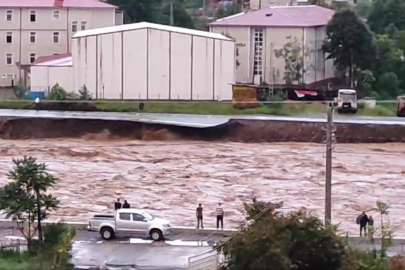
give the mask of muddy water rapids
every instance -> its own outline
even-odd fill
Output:
[[[51,214],[50,219],[57,220],[87,221],[93,214],[113,212],[113,203],[116,198],[126,199],[132,207],[149,209],[152,214],[170,219],[173,224],[181,226],[195,226],[195,209],[198,203],[203,203],[205,227],[215,227],[215,209],[218,202],[223,203],[225,212],[225,227],[236,228],[243,218],[242,203],[251,201],[254,196],[261,200],[284,201],[282,212],[306,208],[322,218],[324,214],[325,146],[321,144],[297,143],[250,143],[183,141],[167,142],[126,140],[52,139],[29,139],[27,140],[0,140],[0,185],[5,185],[8,181],[6,173],[12,168],[12,159],[28,155],[34,156],[41,162],[47,163],[51,172],[61,180],[51,192],[61,201],[60,208]],[[396,236],[405,236],[405,165],[403,157],[405,153],[405,144],[337,144],[334,150],[333,169],[333,223],[341,223],[340,232],[356,235],[358,230],[355,220],[360,211],[365,211],[374,216],[377,227],[380,219],[374,209],[377,199],[387,202],[391,205],[389,220],[394,227]]]

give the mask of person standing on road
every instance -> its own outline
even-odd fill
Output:
[[[373,238],[374,230],[374,221],[372,216],[370,215],[368,218],[368,234],[370,238]]]
[[[223,229],[223,222],[224,212],[222,206],[221,208],[221,203],[219,203],[217,209],[216,207],[217,221],[217,231],[219,228],[219,223],[221,223],[221,229]]]
[[[35,100],[35,106],[37,111],[39,111],[39,105],[40,101],[39,97],[36,97]]]
[[[357,217],[356,222],[360,227],[360,237],[362,237],[362,231],[364,231],[364,236],[367,236],[367,232],[366,229],[368,222],[369,221],[367,216],[365,212],[362,213],[362,214]]]
[[[196,210],[197,224],[197,228],[198,230],[200,226],[200,222],[201,222],[201,226],[202,230],[204,228],[203,225],[203,209],[201,203],[200,203]]]
[[[122,208],[126,209],[130,208],[130,204],[126,201],[128,200],[124,200],[124,204],[123,204]]]
[[[114,205],[115,209],[116,212],[118,209],[121,209],[122,205],[119,198],[118,198]]]

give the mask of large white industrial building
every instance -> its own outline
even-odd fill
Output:
[[[235,44],[233,40],[220,34],[148,23],[138,23],[81,31],[75,34],[72,41],[72,53],[73,63],[70,83],[66,79],[70,72],[58,72],[61,66],[51,66],[45,69],[43,61],[40,66],[33,65],[31,75],[31,89],[35,90],[40,84],[49,86],[59,80],[66,82],[66,86],[59,83],[69,91],[77,91],[85,84],[95,99],[154,100],[232,100],[232,83],[234,83],[235,57]],[[40,67],[43,71],[48,73],[41,75]],[[52,74],[53,78],[48,77]]]

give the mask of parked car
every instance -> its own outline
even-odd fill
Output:
[[[96,215],[89,221],[88,230],[98,232],[104,240],[111,240],[118,234],[125,234],[149,236],[156,241],[163,240],[165,236],[167,236],[172,233],[172,225],[168,220],[155,217],[143,210],[135,209],[118,209],[114,215]]]

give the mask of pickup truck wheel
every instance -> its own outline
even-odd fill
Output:
[[[101,236],[104,240],[110,240],[114,238],[114,232],[111,228],[105,227],[106,228],[102,228],[100,232]]]
[[[157,241],[163,240],[163,235],[161,231],[157,229],[153,229],[150,233],[150,238],[151,236],[152,240]]]

